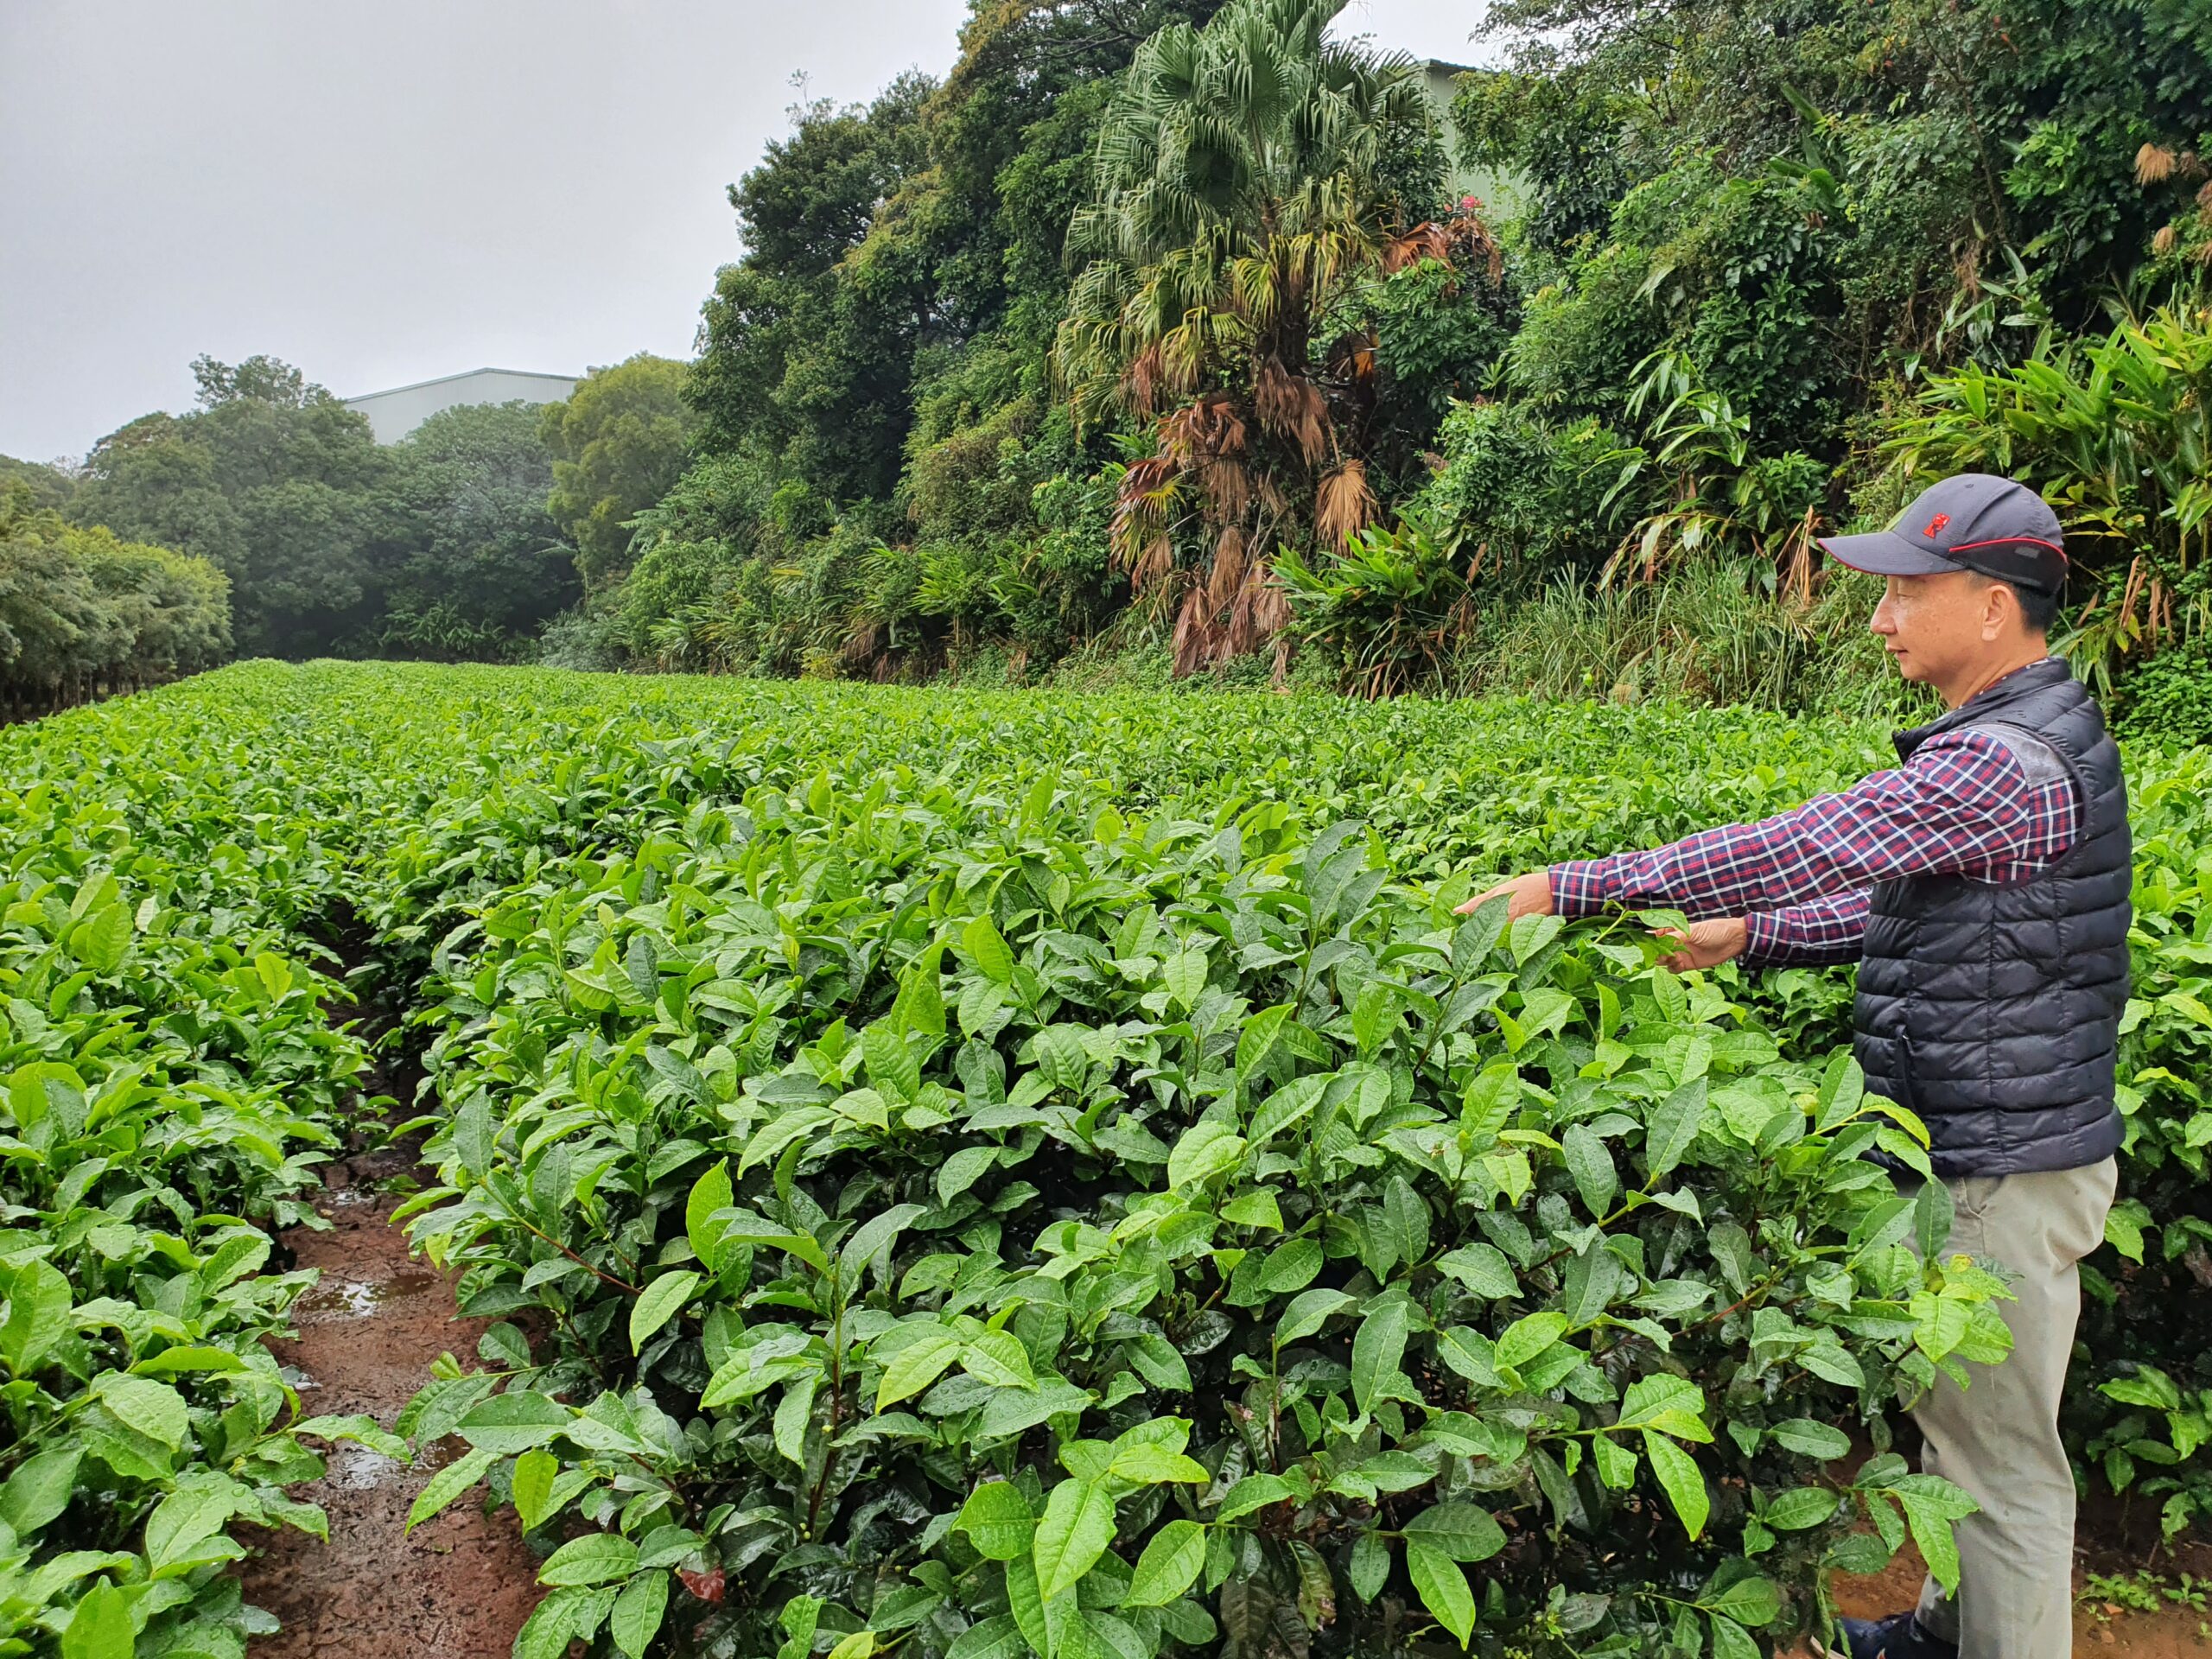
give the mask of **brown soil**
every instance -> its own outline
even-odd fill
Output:
[[[2212,1596],[2205,1611],[2170,1605],[2154,1612],[2136,1612],[2113,1603],[2076,1603],[2074,1643],[2076,1654],[2110,1654],[2116,1659],[2212,1659]],[[1863,1577],[1839,1575],[1832,1582],[1836,1600],[1845,1616],[1877,1618],[1915,1604],[1925,1572],[1916,1550],[1909,1544],[1882,1573]],[[2147,1550],[2125,1550],[2106,1541],[2123,1535],[2116,1516],[2087,1512],[2082,1517],[2083,1546],[2076,1551],[2075,1584],[2078,1598],[2089,1573],[2128,1574],[2145,1567]],[[2176,1586],[2185,1573],[2202,1586],[2212,1570],[2212,1546],[2185,1544],[2171,1556],[2162,1554],[2148,1567]]]
[[[280,1620],[282,1633],[253,1643],[253,1659],[505,1659],[521,1624],[538,1599],[537,1565],[510,1516],[486,1517],[467,1496],[408,1535],[405,1516],[429,1475],[346,1442],[330,1448],[326,1478],[294,1493],[326,1510],[332,1535],[327,1547],[298,1532],[280,1533],[244,1573],[245,1599]],[[311,1414],[368,1414],[389,1427],[443,1351],[469,1357],[486,1322],[459,1319],[449,1281],[410,1258],[404,1232],[387,1222],[399,1198],[379,1192],[378,1183],[413,1166],[411,1151],[358,1153],[329,1166],[319,1211],[334,1224],[328,1232],[295,1229],[282,1236],[302,1268],[320,1268],[322,1280],[295,1307],[299,1339],[273,1345]]]

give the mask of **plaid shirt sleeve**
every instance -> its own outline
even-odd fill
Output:
[[[1749,943],[1738,961],[1747,967],[1804,966],[1857,961],[1861,955],[1872,893],[1861,889],[1779,910],[1751,912],[1745,917]]]
[[[1611,906],[1677,909],[1696,918],[1777,912],[1763,927],[1768,944],[1797,960],[1796,947],[1841,950],[1850,913],[1840,903],[1809,916],[1794,911],[1815,900],[1842,901],[1884,880],[1919,874],[1956,874],[1995,883],[2027,880],[2062,855],[2075,840],[2078,808],[2071,777],[2060,767],[2048,781],[2036,782],[2004,740],[1970,729],[1938,734],[1920,746],[1903,767],[1874,773],[1850,789],[1758,823],[1707,830],[1660,849],[1554,865],[1550,872],[1554,909],[1568,918],[1595,914]]]

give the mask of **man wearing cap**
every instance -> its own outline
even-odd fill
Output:
[[[2034,492],[2001,477],[1967,474],[1933,486],[1890,531],[1823,541],[1840,563],[1888,579],[1871,622],[1906,680],[1933,685],[1948,712],[1895,739],[1901,766],[1761,823],[1706,830],[1666,848],[1560,864],[1510,881],[1462,908],[1504,894],[1511,914],[1594,915],[1611,906],[1677,909],[1694,918],[1671,968],[1859,963],[1853,1044],[1871,1090],[1915,1111],[1929,1130],[1931,1163],[1955,1200],[1951,1247],[2004,1264],[2017,1300],[2001,1304],[2015,1348],[1999,1367],[1970,1366],[1970,1389],[1942,1379],[1913,1409],[1924,1439],[1923,1466],[1967,1489],[1980,1507],[1956,1528],[1962,1571],[1955,1599],[1929,1580],[1916,1609],[1874,1622],[1843,1620],[1849,1659],[2061,1659],[2069,1653],[2075,1489],[2056,1419],[2079,1310],[2078,1262],[2101,1240],[2123,1131],[2113,1094],[2118,1024],[2128,993],[2131,851],[2121,760],[2095,703],[2046,645],[2067,566],[2059,524]]]

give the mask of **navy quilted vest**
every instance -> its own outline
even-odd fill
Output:
[[[1910,1109],[1928,1125],[1936,1173],[1948,1179],[2072,1168],[2100,1162],[2120,1147],[2124,1124],[2113,1102],[2118,1024],[2129,992],[2132,866],[2126,786],[2119,753],[2094,703],[2063,661],[2049,659],[2017,671],[1941,719],[1895,737],[1901,759],[1934,734],[1961,729],[2016,728],[2042,738],[2072,774],[2082,813],[2075,845],[2042,874],[2021,883],[1997,885],[1947,874],[1882,882],[1874,888],[1857,986],[1855,1050],[1871,1090]]]

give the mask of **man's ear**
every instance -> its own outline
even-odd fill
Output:
[[[1981,594],[1980,632],[1986,643],[2002,638],[2012,625],[2024,622],[2017,595],[2007,583],[1980,578]]]

